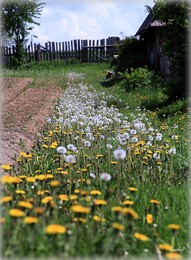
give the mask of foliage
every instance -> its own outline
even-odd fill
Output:
[[[141,68],[141,67],[136,69],[132,68],[129,70],[127,70],[123,73],[118,73],[121,78],[120,86],[125,87],[125,89],[126,91],[137,88],[142,88],[146,87],[151,86],[153,80],[154,74],[151,70],[150,72],[147,67]]]
[[[189,42],[188,38],[189,26],[189,20],[190,6],[189,1],[183,0],[177,1],[160,0],[156,2],[155,7],[151,8],[147,6],[148,10],[153,12],[156,16],[156,19],[160,21],[165,26],[161,26],[160,29],[164,34],[166,36],[166,40],[163,44],[162,49],[169,59],[170,65],[171,79],[176,82],[179,88],[174,88],[173,83],[171,86],[172,90],[169,93],[169,98],[172,100],[186,96],[187,79],[187,71],[186,67],[188,66],[188,54]]]
[[[172,116],[178,112],[182,112],[183,113],[187,112],[188,106],[188,102],[184,99],[180,99],[178,100],[173,102],[167,105],[161,109],[160,110],[158,113],[158,117],[161,118]]]
[[[141,67],[147,64],[146,57],[146,47],[144,43],[145,42],[140,41],[133,37],[129,37],[122,41],[122,45],[120,46],[118,46],[118,54],[119,56],[111,62],[111,66],[113,66],[114,67],[116,72],[124,72],[128,69],[132,68],[136,68]]]
[[[0,12],[2,20],[2,24],[1,29],[2,31],[2,35],[7,34],[9,38],[13,39],[16,45],[16,54],[13,63],[16,66],[21,65],[24,61],[24,56],[23,58],[24,50],[24,43],[29,32],[33,29],[32,24],[38,25],[40,24],[33,19],[38,18],[39,18],[43,7],[44,3],[39,3],[35,0],[35,1],[26,0],[24,1],[2,1],[0,7]]]

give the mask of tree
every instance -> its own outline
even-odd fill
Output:
[[[40,18],[41,12],[45,3],[40,3],[39,4],[37,0],[31,1],[33,0],[15,1],[11,0],[13,1],[5,1],[1,2],[0,8],[1,20],[2,18],[1,31],[2,35],[8,35],[8,37],[14,40],[16,47],[16,52],[15,56],[14,65],[18,65],[22,64],[23,61],[24,43],[29,32],[33,29],[32,24],[39,25],[41,24],[37,22],[33,19],[38,18]]]
[[[147,6],[148,11],[152,12],[156,15],[156,19],[164,25],[160,28],[163,32],[166,37],[166,41],[162,47],[163,51],[169,59],[170,63],[171,80],[168,84],[169,88],[168,89],[169,95],[172,100],[178,97],[179,98],[186,96],[186,89],[188,80],[187,75],[189,42],[188,36],[189,28],[189,23],[190,5],[188,1],[184,0],[174,1],[163,0],[154,1],[156,2],[153,8]]]

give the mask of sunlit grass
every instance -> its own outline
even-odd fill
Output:
[[[188,170],[188,139],[187,135],[188,119],[187,115],[181,113],[175,118],[170,118],[160,122],[155,113],[141,109],[135,105],[139,98],[135,99],[133,106],[128,106],[128,98],[121,93],[122,103],[114,99],[120,95],[113,90],[114,98],[111,94],[111,90],[101,88],[100,82],[94,82],[104,76],[105,64],[86,66],[73,65],[74,71],[82,74],[70,73],[71,67],[65,68],[64,72],[59,68],[60,77],[66,89],[52,117],[48,119],[46,128],[42,131],[41,136],[34,144],[31,151],[23,151],[17,159],[17,165],[2,165],[5,174],[1,180],[4,186],[4,195],[0,201],[2,205],[2,215],[0,221],[2,225],[3,237],[3,252],[5,256],[54,256],[63,257],[86,256],[124,256],[131,255],[147,257],[160,254],[167,259],[172,259],[172,252],[175,258],[187,255],[189,246],[187,238],[188,228],[187,174]],[[46,83],[47,71],[42,74]],[[24,77],[31,75],[26,71]],[[92,86],[86,85],[88,79]],[[94,91],[94,83],[98,91]],[[133,94],[129,93],[131,99]],[[124,105],[115,106],[120,103]]]

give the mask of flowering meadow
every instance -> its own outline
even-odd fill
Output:
[[[132,256],[153,257],[159,259],[182,259],[188,255],[188,221],[187,180],[185,169],[188,165],[188,156],[187,152],[188,138],[186,134],[187,124],[181,124],[181,115],[175,123],[169,126],[167,122],[158,123],[153,112],[142,110],[138,107],[132,112],[126,103],[123,109],[124,113],[116,106],[112,105],[117,98],[103,91],[97,91],[84,80],[86,76],[81,73],[69,72],[66,77],[67,86],[55,108],[54,114],[47,121],[47,125],[30,151],[22,151],[16,159],[17,163],[13,165],[1,165],[4,173],[1,179],[5,194],[0,198],[1,208],[2,253],[6,257],[71,257],[119,257],[128,258]]]

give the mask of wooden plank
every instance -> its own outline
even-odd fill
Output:
[[[55,59],[55,42],[52,42],[52,55],[54,61]]]
[[[90,48],[88,50],[88,61],[91,62],[92,60],[91,46],[91,40],[89,40],[89,46]]]
[[[52,55],[51,42],[48,42],[48,46],[49,56],[49,60],[52,61]]]
[[[98,55],[99,57],[99,52],[100,52],[98,48],[96,48],[97,47],[99,46],[99,40],[97,40],[97,44],[96,45],[98,46],[95,46],[95,50],[96,54],[96,61],[99,61]]]
[[[48,43],[46,41],[45,45],[46,51],[45,56],[45,60],[48,61],[49,60],[48,49]]]
[[[78,38],[77,42],[78,48],[78,55],[77,59],[80,60],[81,60],[81,48],[80,44],[81,42]]]
[[[74,40],[74,56],[76,60],[77,54],[77,40]]]
[[[62,54],[61,59],[64,60],[64,42],[62,42]]]
[[[68,49],[67,42],[65,42],[65,60],[69,59],[68,58]]]
[[[55,59],[58,60],[59,59],[58,54],[58,42],[56,42],[55,47]]]

